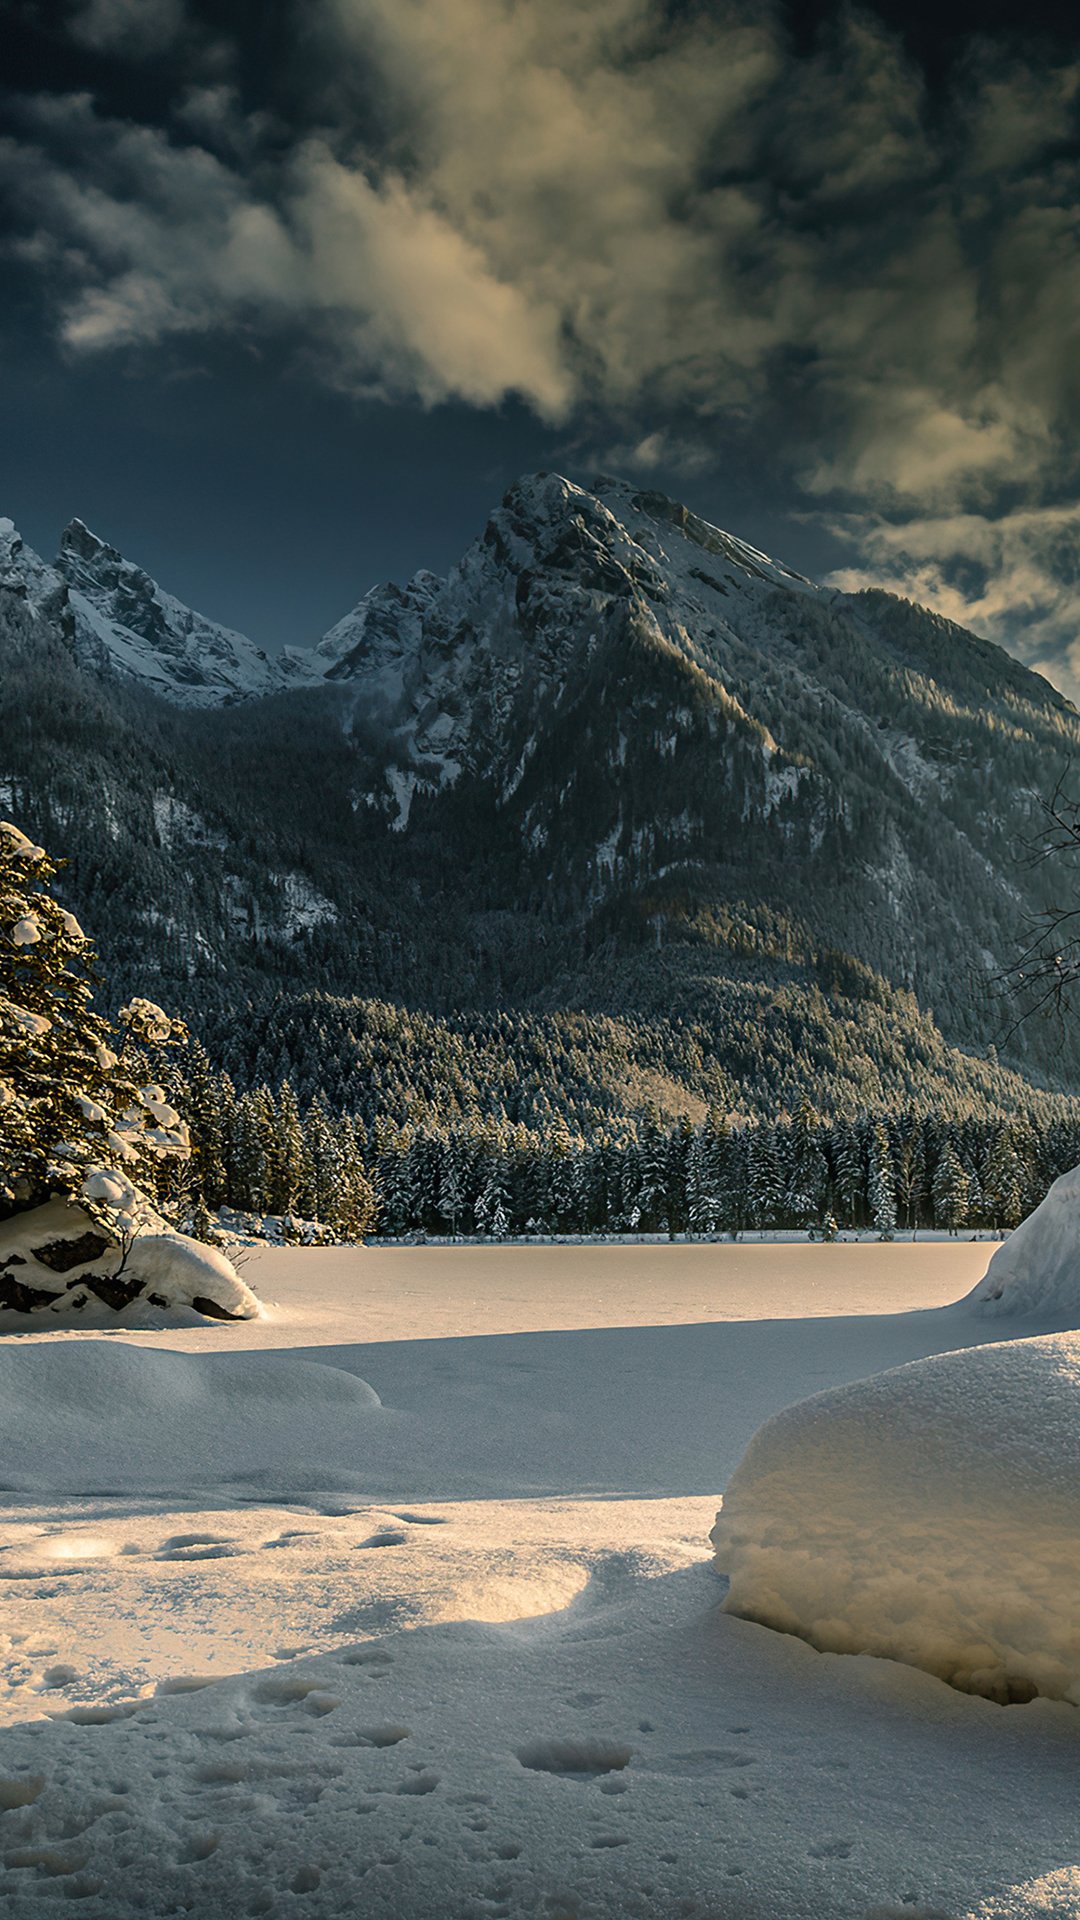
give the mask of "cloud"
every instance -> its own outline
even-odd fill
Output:
[[[43,262],[67,350],[82,355],[221,330],[284,330],[302,338],[326,378],[348,390],[492,407],[512,393],[638,470],[695,470],[731,436],[760,436],[782,484],[816,500],[858,546],[858,572],[909,581],[1001,635],[1012,620],[1051,651],[1070,616],[1059,543],[1021,522],[1080,496],[1080,250],[1077,246],[1079,61],[1001,55],[990,40],[972,41],[949,100],[932,102],[901,44],[870,13],[840,12],[807,54],[792,47],[780,11],[750,0],[676,11],[656,0],[309,0],[302,15],[306,104],[286,130],[202,71],[178,83],[171,128],[105,120],[87,99],[41,101],[0,162],[24,227],[24,255]],[[86,0],[71,29],[117,50],[153,40],[183,34],[179,0]],[[960,527],[978,535],[986,583],[972,592],[950,553],[930,549]]]
[[[835,570],[828,582],[848,592],[875,585],[916,600],[952,620],[1004,644],[1080,705],[1080,501],[1055,506],[1025,507],[994,516],[969,513],[896,522],[857,516],[835,523],[833,531],[853,542],[864,556],[861,565]]]
[[[68,29],[73,39],[92,50],[137,60],[161,56],[170,51],[187,25],[183,0],[84,0],[75,9],[69,21]]]

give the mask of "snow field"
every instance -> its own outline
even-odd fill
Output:
[[[889,1663],[821,1658],[800,1642],[722,1615],[715,1574],[678,1541],[653,1553],[621,1543],[643,1519],[609,1512],[602,1521],[611,1546],[591,1548],[588,1581],[571,1605],[543,1618],[497,1624],[459,1620],[346,1637],[314,1657],[283,1646],[276,1666],[214,1680],[186,1663],[154,1692],[72,1707],[4,1734],[0,1801],[0,1899],[10,1920],[37,1920],[45,1900],[73,1896],[90,1920],[146,1913],[372,1915],[401,1920],[474,1920],[477,1915],[658,1920],[861,1920],[970,1913],[972,1902],[1053,1873],[1074,1827],[1073,1710],[1048,1703],[1011,1715]],[[224,1562],[190,1563],[184,1581],[215,1579]]]
[[[939,1305],[972,1286],[987,1249],[951,1247],[286,1250],[257,1255],[244,1270],[270,1299],[266,1319],[90,1338],[63,1330],[2,1343],[0,1405],[17,1402],[22,1491],[10,1492],[0,1534],[0,1631],[7,1637],[7,1728],[0,1740],[0,1908],[7,1920],[40,1920],[44,1902],[75,1896],[88,1920],[171,1914],[381,1916],[392,1920],[998,1920],[1064,1912],[1080,1877],[1075,1815],[1076,1708],[1047,1698],[1007,1711],[891,1660],[835,1657],[726,1613],[706,1537],[716,1500],[761,1421],[805,1396],[929,1354],[984,1343],[991,1328],[974,1308]],[[74,1369],[94,1371],[67,1438],[58,1422]]]

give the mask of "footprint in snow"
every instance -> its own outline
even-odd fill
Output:
[[[227,1557],[244,1551],[229,1537],[200,1533],[174,1535],[162,1542],[154,1557],[160,1561],[191,1561]]]
[[[546,1737],[528,1742],[516,1750],[517,1761],[526,1769],[560,1775],[584,1776],[617,1772],[629,1766],[633,1751],[628,1745],[604,1738],[554,1738]]]

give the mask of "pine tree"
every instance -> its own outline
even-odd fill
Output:
[[[983,1186],[987,1210],[991,1222],[997,1229],[1014,1227],[1022,1216],[1024,1180],[1023,1168],[1005,1127],[1000,1125],[995,1130],[986,1159]]]
[[[475,1218],[477,1233],[496,1239],[506,1238],[509,1232],[508,1194],[506,1188],[504,1168],[500,1157],[493,1156],[488,1163],[484,1185],[475,1205]]]
[[[783,1209],[784,1183],[774,1130],[763,1125],[754,1130],[749,1147],[749,1215],[755,1230],[762,1231],[777,1224]]]
[[[452,1237],[456,1237],[460,1221],[464,1211],[465,1199],[461,1149],[458,1140],[448,1142],[443,1158],[439,1182],[438,1204],[443,1223]]]
[[[950,1233],[955,1233],[966,1217],[968,1201],[968,1178],[952,1140],[946,1136],[935,1170],[933,1182],[933,1200],[936,1225],[945,1227]]]
[[[804,1092],[800,1101],[790,1138],[791,1163],[787,1185],[786,1206],[789,1216],[797,1227],[811,1230],[823,1219],[828,1185],[829,1167],[819,1141],[820,1119]]]
[[[869,1164],[868,1195],[871,1219],[874,1229],[882,1239],[893,1239],[896,1227],[896,1195],[890,1141],[884,1125],[878,1122],[872,1130],[869,1146]]]
[[[95,966],[94,951],[74,916],[52,897],[57,864],[10,822],[0,822],[0,1183],[0,1216],[34,1204],[52,1193],[80,1193],[93,1205],[109,1205],[109,1169],[122,1169],[125,1178],[154,1194],[159,1161],[190,1153],[189,1131],[157,1082],[139,1083],[147,1044],[163,1045],[186,1036],[186,1029],[147,999],[134,999],[120,1012],[121,1038],[92,1007]]]

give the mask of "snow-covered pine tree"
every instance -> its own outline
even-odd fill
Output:
[[[778,1225],[782,1214],[784,1194],[784,1177],[779,1158],[775,1130],[767,1126],[759,1126],[752,1134],[749,1144],[749,1164],[748,1175],[750,1216],[754,1229],[760,1231]]]
[[[967,1216],[969,1181],[952,1139],[947,1136],[938,1159],[933,1181],[933,1202],[936,1225],[945,1229],[954,1234]]]
[[[868,1195],[872,1225],[881,1239],[893,1239],[896,1227],[896,1194],[890,1142],[885,1126],[879,1121],[872,1130],[869,1146]]]
[[[818,1226],[824,1216],[829,1176],[828,1163],[819,1141],[820,1123],[818,1115],[804,1091],[790,1133],[790,1158],[786,1200],[787,1213],[795,1226],[809,1230]]]
[[[686,1180],[686,1214],[690,1231],[696,1234],[710,1234],[716,1231],[720,1211],[715,1179],[714,1160],[708,1135],[704,1129],[698,1129],[693,1138],[687,1159]]]
[[[159,1045],[184,1037],[186,1030],[152,1002],[137,998],[121,1011],[121,1037],[93,1007],[95,952],[75,918],[53,895],[57,864],[12,823],[0,821],[0,1217],[31,1207],[54,1195],[82,1195],[90,1210],[109,1204],[105,1183],[110,1169],[123,1169],[118,1191],[129,1182],[154,1195],[158,1163],[166,1156],[185,1156],[191,1151],[187,1128],[157,1083],[141,1084],[145,1043]]]
[[[999,1229],[1016,1227],[1022,1215],[1024,1178],[1023,1169],[1005,1126],[1001,1125],[995,1130],[985,1162],[983,1188],[990,1222]]]
[[[492,1156],[485,1164],[485,1182],[474,1208],[476,1229],[479,1234],[498,1239],[507,1237],[509,1230],[509,1208],[503,1160],[501,1156]]]

